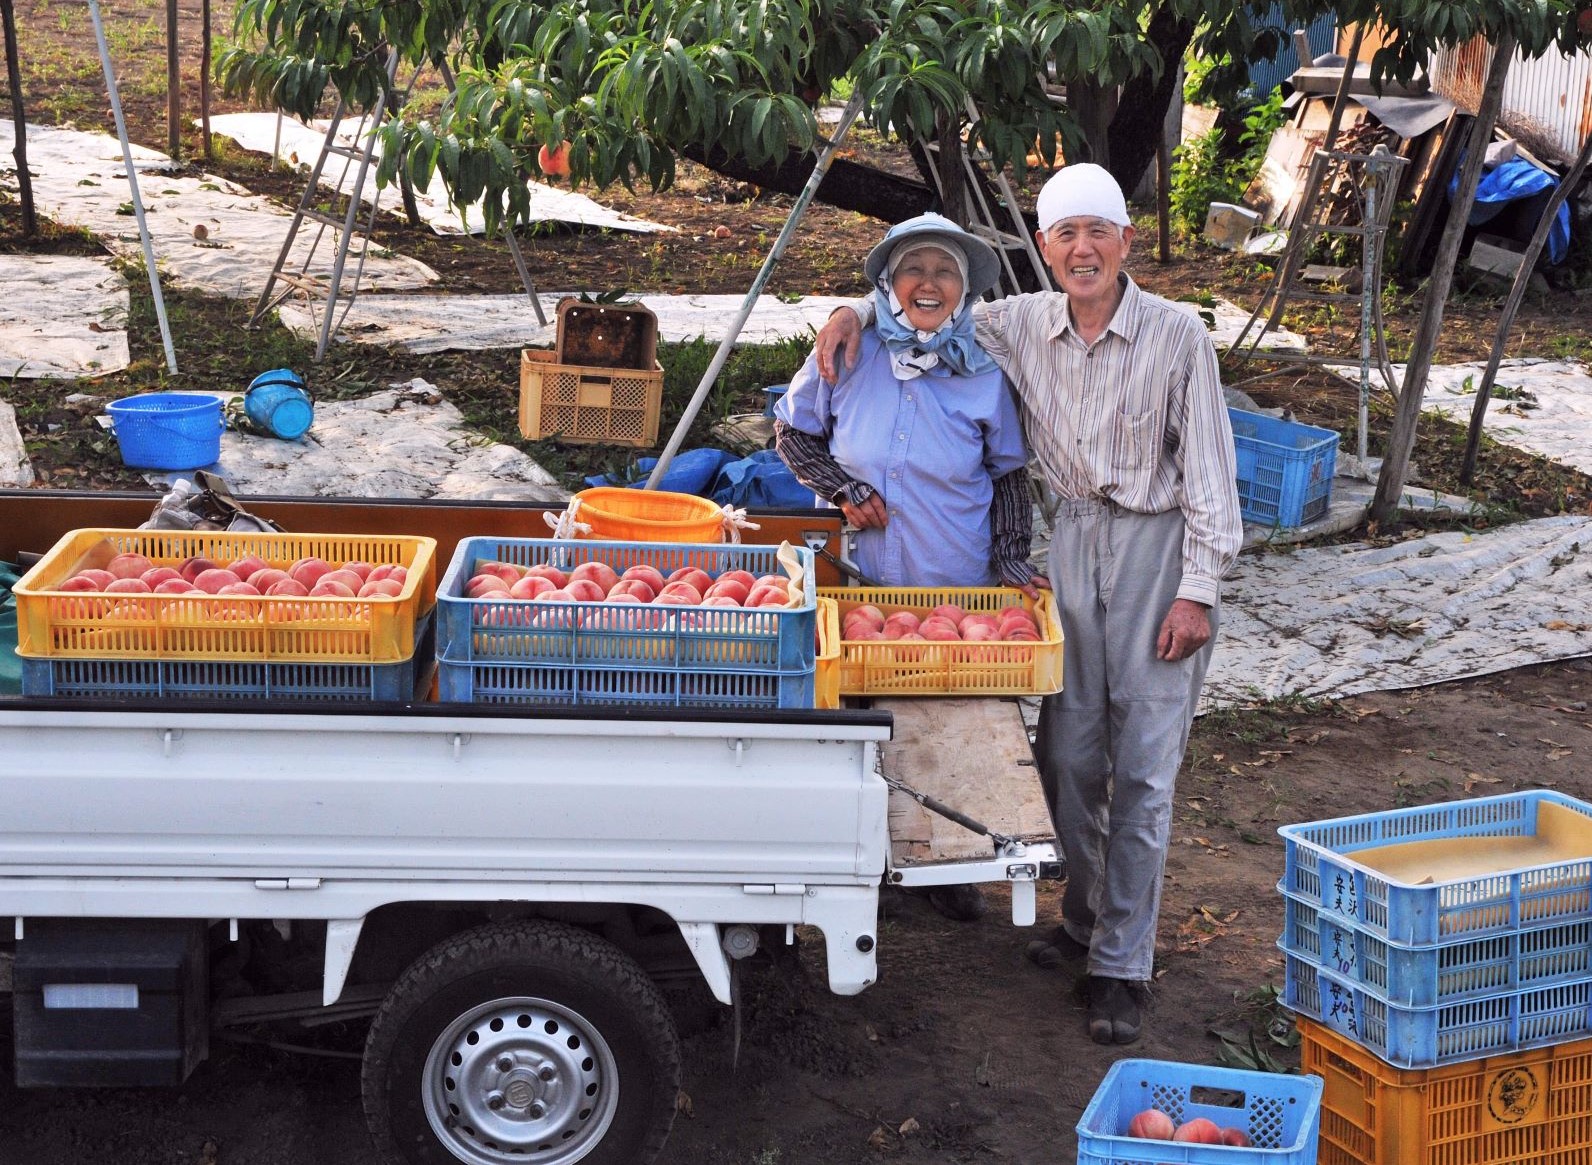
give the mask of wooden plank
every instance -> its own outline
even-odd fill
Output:
[[[881,765],[886,775],[939,800],[996,831],[1028,841],[1050,840],[1055,834],[1018,705],[1014,700],[994,698],[902,698],[873,701],[873,708],[891,712],[896,722],[892,740],[881,746]],[[924,808],[905,794],[891,790],[888,811],[893,861],[898,866],[989,857],[994,852],[991,840]]]
[[[1389,77],[1383,77],[1379,87],[1372,85],[1369,62],[1360,62],[1355,65],[1348,92],[1352,96],[1398,97],[1423,96],[1431,90],[1425,77],[1416,77],[1408,85]],[[1297,70],[1289,79],[1295,90],[1310,94],[1336,94],[1344,72],[1342,66],[1306,66]]]

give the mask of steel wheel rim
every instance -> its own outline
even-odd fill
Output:
[[[482,1003],[459,1016],[438,1035],[427,1057],[421,1086],[425,1117],[439,1141],[466,1165],[572,1165],[596,1147],[612,1124],[619,1102],[619,1077],[613,1053],[596,1028],[577,1013],[555,1002],[535,997],[505,997]]]

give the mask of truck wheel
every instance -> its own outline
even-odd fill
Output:
[[[532,921],[480,927],[442,942],[411,965],[392,988],[372,1023],[363,1059],[362,1090],[367,1123],[383,1160],[391,1165],[600,1165],[650,1162],[661,1148],[674,1119],[680,1074],[679,1039],[661,993],[636,962],[610,943],[561,922]]]

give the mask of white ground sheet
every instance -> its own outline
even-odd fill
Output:
[[[172,164],[164,154],[134,145],[133,156],[157,262],[163,278],[199,290],[236,298],[252,298],[259,293],[282,247],[292,215],[270,201],[214,175],[181,176],[163,172]],[[109,135],[30,125],[27,129],[28,160],[38,212],[58,222],[90,229],[116,254],[143,261],[119,141]],[[418,261],[372,248],[364,267],[361,290],[414,290],[438,282],[436,273]],[[328,280],[336,253],[330,229],[315,250],[310,275]],[[302,267],[319,228],[308,223],[299,233],[286,271],[296,274]],[[0,123],[0,151],[9,155],[15,142],[11,122]],[[4,175],[4,188],[15,190],[15,172]],[[352,286],[352,253],[344,288]]]
[[[531,458],[510,446],[492,442],[466,425],[461,413],[432,386],[419,378],[355,401],[317,401],[312,426],[306,436],[294,442],[241,434],[229,429],[223,434],[219,462],[209,468],[223,475],[238,494],[372,498],[388,497],[487,500],[564,499],[570,495]],[[187,474],[151,474],[151,482],[169,481]]]
[[[1211,308],[1196,309],[1210,312],[1214,317],[1214,327],[1207,326],[1213,343],[1219,353],[1225,353],[1237,338],[1250,318],[1251,312],[1223,299],[1218,299]],[[1265,333],[1257,344],[1257,351],[1284,351],[1304,353],[1308,346],[1306,338],[1279,325]],[[1254,336],[1252,330],[1245,346],[1246,352]]]
[[[337,336],[340,341],[394,345],[418,354],[440,351],[552,346],[555,340],[557,304],[571,293],[539,295],[548,324],[539,327],[526,295],[361,295],[356,299]],[[720,341],[743,301],[742,295],[641,295],[634,298],[657,314],[660,340],[675,342],[704,337],[713,342]],[[811,337],[837,306],[852,302],[849,298],[810,296],[790,304],[768,295],[760,296],[737,341],[742,344],[767,344],[789,337]],[[312,335],[317,327],[307,309],[288,303],[279,312],[284,325],[297,333]]]
[[[0,376],[7,378],[42,378],[73,379],[109,374],[126,368],[130,360],[126,326],[129,304],[128,286],[109,260],[94,257],[14,254],[0,256]]]
[[[1592,653],[1592,518],[1560,515],[1473,534],[1446,532],[1381,548],[1357,544],[1243,555],[1223,586],[1222,627],[1205,688],[1206,701],[1229,703],[1290,695],[1335,696],[1424,685]]]
[[[1592,378],[1592,368],[1580,362],[1525,358],[1501,361],[1483,423],[1484,431],[1497,442],[1530,452],[1586,473],[1592,473]],[[1485,374],[1486,361],[1432,367],[1422,402],[1423,411],[1436,413],[1467,427],[1476,398],[1475,390]],[[1406,365],[1394,364],[1394,369],[1401,384]]]
[[[275,145],[277,158],[309,171],[322,150],[329,121],[324,119],[307,124],[284,116],[280,121],[280,141],[277,145],[278,119],[275,113],[251,112],[212,116],[212,131],[227,135],[246,149],[270,156]],[[528,184],[531,194],[531,219],[643,233],[673,231],[677,229],[611,210],[580,193],[534,182]],[[470,206],[464,220],[450,203],[442,180],[435,174],[427,190],[414,192],[419,216],[439,235],[483,234],[485,221],[479,206]],[[358,163],[333,154],[323,168],[320,185],[331,190],[352,190]],[[402,215],[401,197],[394,187],[377,192],[373,164],[361,197],[367,205],[378,197],[382,206]],[[338,144],[356,148],[358,119],[349,119],[339,127]],[[374,158],[382,156],[378,145]]]

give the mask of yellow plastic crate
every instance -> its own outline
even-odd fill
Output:
[[[262,660],[385,663],[405,661],[414,654],[416,621],[435,605],[435,540],[427,537],[106,529],[86,529],[70,532],[15,585],[19,655],[29,658]],[[141,553],[158,565],[174,566],[198,554],[224,564],[253,553],[279,569],[302,557],[318,556],[336,565],[348,560],[405,566],[408,577],[398,598],[374,599],[64,592],[54,589],[75,572],[127,552]]]
[[[1567,1042],[1530,1051],[1426,1069],[1400,1069],[1387,1064],[1363,1046],[1314,1021],[1300,1017],[1302,1072],[1322,1077],[1324,1083],[1318,1154],[1319,1165],[1572,1165],[1592,1161],[1592,1039]]]
[[[1062,630],[1050,595],[1043,591],[1037,603],[1015,588],[928,588],[850,587],[820,589],[819,596],[836,601],[839,621],[859,606],[873,604],[887,614],[906,610],[921,617],[942,603],[955,603],[968,612],[994,613],[1007,606],[1021,606],[1033,613],[1041,628],[1040,642],[908,642],[840,640],[839,689],[841,695],[1048,695],[1062,690]]]
[[[656,445],[659,429],[664,372],[654,360],[652,370],[557,364],[553,351],[523,349],[520,376],[519,425],[522,436],[532,440],[553,437],[568,443],[606,443],[646,448]]]
[[[814,706],[819,709],[836,709],[840,707],[840,628],[838,606],[834,599],[820,597],[817,601],[817,649],[815,660]]]

